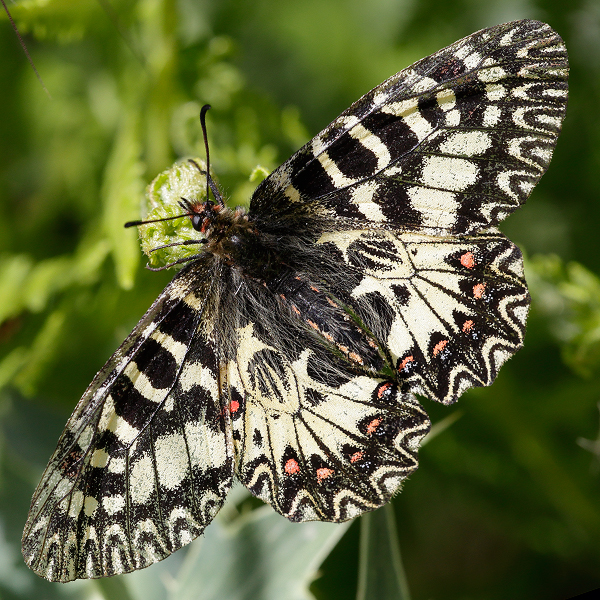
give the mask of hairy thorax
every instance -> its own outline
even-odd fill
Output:
[[[272,248],[266,236],[262,235],[244,209],[240,207],[233,209],[209,202],[205,202],[197,208],[192,220],[195,228],[206,236],[205,251],[221,259],[228,265],[234,268],[243,276],[263,282],[269,281],[283,268],[283,259],[278,252]]]

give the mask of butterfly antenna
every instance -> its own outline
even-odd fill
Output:
[[[140,220],[125,222],[124,227],[126,228],[158,222],[162,222],[187,217],[192,217],[194,213],[193,203],[189,200],[183,197],[182,196],[178,203],[181,208],[186,211],[185,213],[178,215],[161,218],[146,220]]]
[[[224,206],[224,202],[222,198],[221,194],[216,184],[210,175],[210,174],[203,170],[199,165],[194,159],[188,159],[188,162],[195,166],[201,175],[207,176],[209,185],[214,197],[217,199],[220,205]]]
[[[136,226],[143,225],[151,223],[160,222],[177,219],[190,216],[190,214],[184,214],[168,217],[149,220],[139,220],[126,222],[124,225],[125,228]]]
[[[203,134],[206,156],[206,169],[207,175],[206,194],[207,202],[209,199],[209,191],[212,187],[209,182],[210,176],[210,168],[209,147],[207,138],[206,119],[206,115],[207,111],[211,108],[211,105],[207,104],[201,108],[200,115],[200,120]],[[224,207],[224,203],[220,195],[214,197],[220,205]]]
[[[39,73],[36,68],[34,63],[20,34],[4,0],[0,0],[15,33],[26,56],[35,74],[43,89],[49,98],[52,99],[52,97],[45,85]]]

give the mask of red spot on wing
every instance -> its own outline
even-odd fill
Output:
[[[323,467],[318,469],[317,470],[317,478],[320,482],[321,481],[329,477],[334,474],[334,470],[327,468]]]
[[[486,284],[484,283],[478,283],[480,284],[476,284],[473,288],[473,294],[476,299],[480,299],[483,297],[485,290]]]
[[[350,462],[353,463],[357,462],[357,461],[361,460],[364,454],[362,451],[356,451],[350,458]]]
[[[239,410],[240,405],[238,401],[237,401],[234,400],[229,403],[229,407],[230,413],[234,414],[235,413]]]
[[[448,344],[448,340],[442,340],[436,344],[433,350],[433,355],[434,357],[438,355],[446,346]]]
[[[460,261],[463,266],[470,269],[474,267],[475,265],[475,259],[473,253],[469,251],[464,254],[460,257]]]
[[[381,399],[387,391],[391,388],[393,384],[388,382],[388,383],[383,384],[379,389],[377,393],[377,398]]]
[[[302,315],[301,314],[300,310],[294,305],[291,305],[291,307],[294,313],[298,316]]]
[[[296,474],[300,472],[300,467],[295,459],[288,459],[285,464],[284,470],[287,475],[291,475]]]
[[[414,357],[411,355],[406,357],[405,357],[400,364],[398,368],[398,371],[402,371],[407,365],[409,363],[414,361]]]
[[[465,333],[469,332],[473,327],[474,326],[474,322],[472,320],[468,320],[463,324],[462,331]]]
[[[367,429],[367,435],[372,435],[376,431],[378,426],[381,424],[382,420],[380,417],[374,419],[368,424]]]

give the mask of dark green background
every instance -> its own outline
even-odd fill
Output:
[[[210,101],[209,128],[213,166],[233,205],[247,202],[253,186],[248,177],[258,163],[271,170],[366,91],[403,67],[478,29],[519,18],[536,18],[550,23],[564,38],[572,61],[568,115],[551,166],[527,204],[503,225],[503,230],[525,251],[533,304],[524,349],[504,367],[493,387],[469,392],[452,408],[423,401],[434,423],[456,413],[459,418],[421,450],[421,466],[393,503],[406,575],[413,599],[561,600],[600,586],[600,466],[598,365],[600,361],[600,176],[600,6],[598,2],[409,0],[122,1],[54,0],[9,5],[52,99],[46,95],[27,62],[6,18],[0,22],[0,567],[1,598],[80,598],[91,592],[89,584],[61,586],[40,581],[22,563],[18,547],[31,493],[72,408],[89,382],[168,281],[171,274],[146,272],[134,232],[122,230],[122,222],[139,217],[143,190],[154,176],[178,158],[203,154],[197,115],[200,105]],[[355,598],[360,524],[354,523],[321,566],[311,566],[311,592],[319,599]],[[275,552],[271,561],[252,563],[267,582],[280,568],[308,569],[302,558]],[[107,598],[139,597],[144,580],[124,577],[96,589]],[[241,586],[236,598],[286,598],[286,594],[244,592]],[[252,550],[250,539],[242,536],[233,548]],[[173,558],[171,574],[177,581],[179,558]],[[230,565],[223,555],[215,564]]]

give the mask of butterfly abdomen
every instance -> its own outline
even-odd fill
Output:
[[[297,272],[288,272],[283,276],[267,283],[269,290],[276,294],[282,305],[286,308],[324,343],[358,368],[377,373],[381,371],[384,361],[380,352],[379,344],[371,334],[357,323],[347,308],[324,288],[310,280],[305,274]]]

